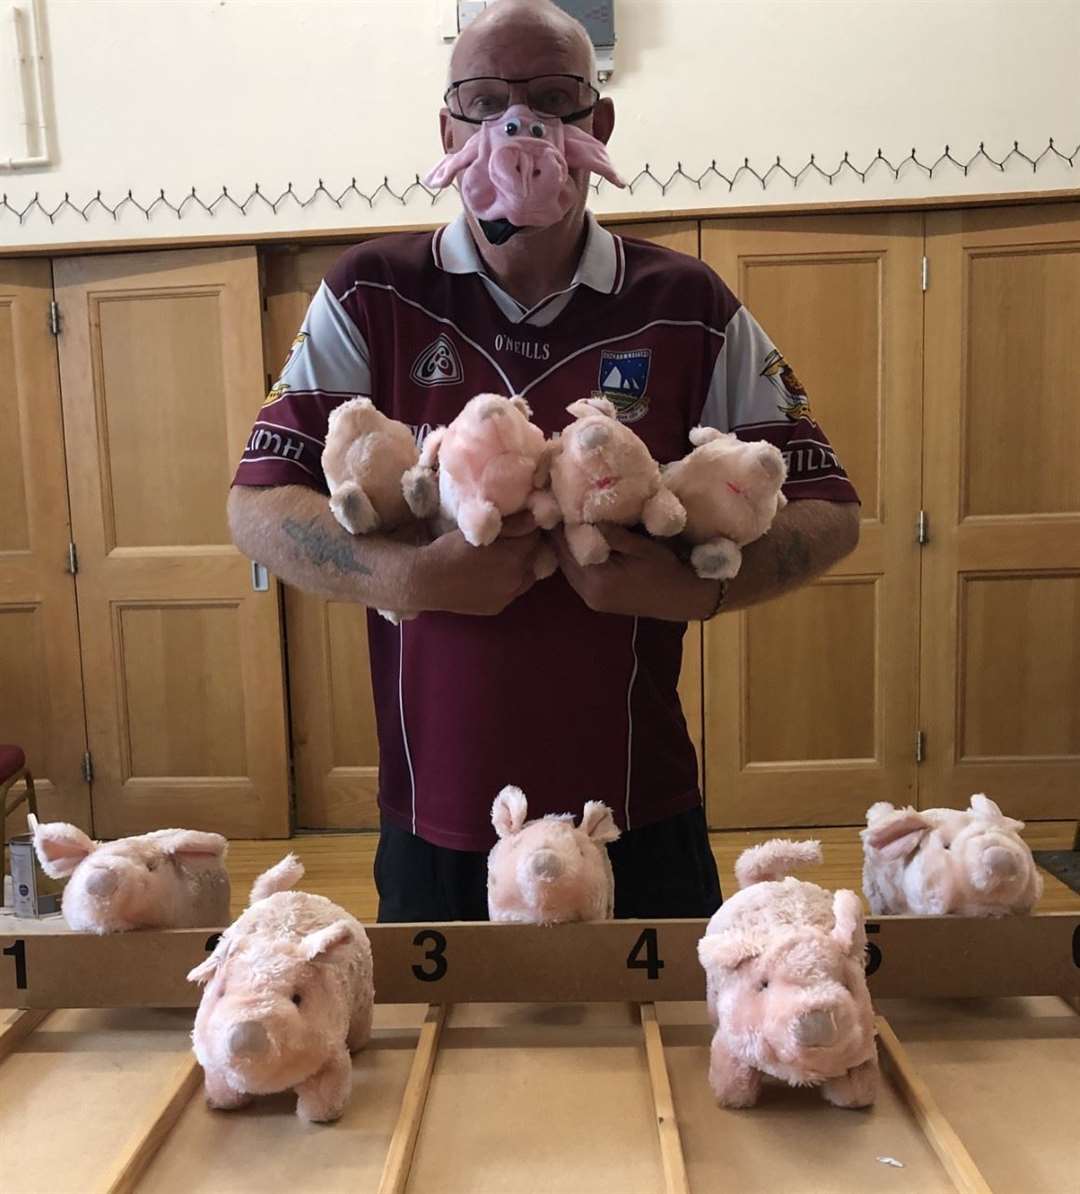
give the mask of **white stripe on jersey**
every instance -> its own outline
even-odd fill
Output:
[[[627,691],[627,730],[628,734],[627,745],[625,802],[624,817],[627,831],[631,828],[630,807],[632,768],[633,721],[632,712],[632,694],[638,671],[638,658],[636,646],[639,619],[635,615],[633,626],[631,645],[633,665]]]
[[[700,321],[657,319],[624,334],[610,337],[590,343],[560,359],[543,373],[529,382],[526,386],[516,392],[524,396],[528,391],[548,378],[552,373],[577,357],[598,347],[630,339],[653,327],[660,326],[685,327],[698,327],[713,335],[723,337],[724,333]]]
[[[464,333],[458,325],[448,318],[438,315],[419,303],[405,296],[395,287],[389,284],[364,281],[357,281],[342,297],[342,302],[360,287],[366,287],[383,290],[394,294],[400,301],[421,311],[433,320],[452,328],[467,343],[477,350],[491,364],[505,384],[510,395],[520,392],[515,390],[510,380],[492,356],[475,341]]]

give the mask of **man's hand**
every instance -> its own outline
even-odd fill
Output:
[[[681,561],[664,541],[650,538],[610,523],[599,527],[611,549],[611,555],[605,563],[586,566],[579,565],[570,551],[562,527],[553,532],[551,538],[558,554],[561,568],[568,581],[588,607],[598,612],[676,621],[691,621],[710,618],[719,600],[720,581],[700,579],[689,565]]]
[[[412,565],[409,592],[409,612],[438,611],[478,615],[496,615],[530,589],[536,581],[534,564],[543,540],[530,513],[523,513],[505,520],[500,537],[488,547],[473,547],[458,530],[451,531],[418,548]]]

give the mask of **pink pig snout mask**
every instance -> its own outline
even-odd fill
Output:
[[[443,189],[459,177],[463,204],[471,211],[492,243],[501,244],[522,227],[548,227],[558,222],[573,206],[577,192],[569,171],[581,168],[597,173],[621,189],[625,184],[610,161],[604,144],[576,126],[548,117],[539,117],[528,106],[520,104],[508,108],[499,118],[483,123],[459,152],[448,154],[424,179],[426,186]]]

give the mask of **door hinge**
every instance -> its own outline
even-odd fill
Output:
[[[921,288],[923,292],[927,291],[929,286],[929,262],[928,257],[924,255],[921,260]]]
[[[84,753],[82,765],[82,774],[84,782],[88,784],[92,784],[94,777],[94,772],[91,752],[88,751]]]
[[[49,306],[49,327],[50,333],[54,336],[59,336],[61,329],[61,321],[59,305],[55,300],[51,300]]]
[[[76,546],[74,542],[69,542],[67,552],[67,565],[66,570],[69,574],[75,576],[78,572],[78,559]]]
[[[918,729],[915,735],[915,760],[917,764],[921,764],[925,759],[925,746],[926,740],[925,733],[922,729]]]
[[[917,517],[916,537],[918,544],[923,545],[929,542],[929,522],[926,510],[920,510]]]

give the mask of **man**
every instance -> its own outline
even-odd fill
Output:
[[[375,866],[382,921],[484,918],[491,801],[505,783],[518,784],[528,795],[530,815],[580,811],[588,798],[608,802],[624,835],[610,847],[619,917],[709,916],[722,899],[696,780],[695,758],[676,693],[685,623],[768,599],[804,583],[853,549],[858,539],[858,500],[786,363],[758,325],[711,271],[693,259],[605,232],[585,211],[589,174],[577,170],[569,210],[552,226],[522,229],[479,221],[470,210],[438,232],[380,238],[348,251],[328,274],[256,426],[272,433],[252,438],[228,502],[236,545],[288,582],[318,594],[421,615],[396,628],[369,612],[369,637],[380,750],[381,839]],[[685,455],[689,429],[701,422],[754,439],[819,448],[790,454],[789,502],[766,537],[746,549],[740,574],[728,584],[700,579],[669,545],[624,528],[605,528],[613,554],[606,564],[580,567],[554,533],[562,572],[536,583],[531,566],[542,538],[528,515],[508,520],[501,538],[487,548],[471,548],[457,531],[423,542],[414,537],[348,536],[330,515],[319,461],[329,410],[359,393],[421,435],[450,421],[472,395],[484,391],[524,394],[547,435],[568,425],[567,404],[604,392],[662,463]],[[570,123],[606,144],[614,125],[613,105],[593,88],[593,54],[585,30],[548,0],[500,0],[465,30],[455,47],[441,128],[444,149],[458,151],[485,122],[522,103],[541,121]]]

